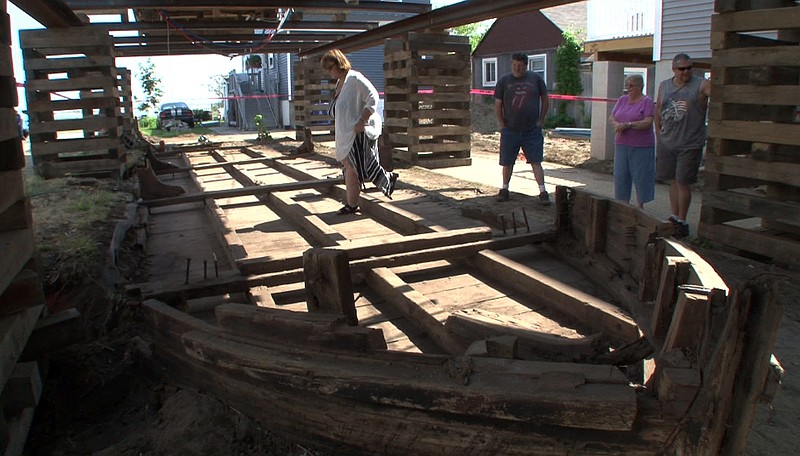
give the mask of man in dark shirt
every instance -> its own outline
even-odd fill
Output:
[[[519,53],[512,55],[512,73],[502,76],[495,87],[495,111],[501,131],[499,163],[502,167],[503,182],[498,201],[509,201],[509,184],[517,156],[521,147],[525,155],[527,162],[531,164],[534,176],[539,186],[539,201],[543,204],[550,204],[549,195],[545,188],[544,173],[542,166],[544,140],[542,128],[549,108],[548,92],[544,80],[538,74],[527,70],[528,58],[526,54]]]

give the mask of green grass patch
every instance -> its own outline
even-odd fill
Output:
[[[26,175],[25,186],[33,207],[33,226],[38,248],[42,254],[43,266],[48,275],[78,286],[83,281],[95,275],[105,264],[110,240],[121,208],[132,198],[131,194],[117,189],[118,183],[113,181],[90,179],[60,178],[45,180],[37,175]]]

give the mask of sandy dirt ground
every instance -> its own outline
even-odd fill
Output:
[[[131,281],[142,262],[141,252],[123,248],[122,277],[111,276],[105,268],[78,290],[64,290],[61,303],[71,302],[82,310],[89,306],[87,342],[69,347],[53,355],[50,360],[44,396],[38,408],[25,453],[31,455],[323,455],[311,446],[294,443],[273,434],[256,422],[213,398],[191,389],[174,386],[163,373],[151,368],[145,345],[140,337],[141,323],[137,311],[113,296],[114,283]],[[784,385],[772,403],[760,406],[747,451],[747,455],[796,455],[800,448],[800,392],[797,372],[800,361],[798,338],[800,331],[800,277],[797,273],[714,249],[698,242],[696,247],[730,283],[762,275],[773,276],[781,288],[781,300],[786,310],[774,351],[786,370]],[[475,203],[475,194],[495,195],[497,188],[482,188],[472,183],[458,182],[426,170],[402,169],[402,179],[457,205],[484,204],[479,210],[490,210],[494,198],[477,198],[485,203]],[[609,163],[592,163],[589,159],[588,142],[550,138],[547,147],[547,161],[608,171]],[[496,154],[498,135],[491,131],[475,131],[472,146],[475,153]],[[213,141],[254,141],[255,133],[242,134],[222,128],[218,134],[206,136]],[[270,141],[269,146],[279,150],[291,151],[301,143],[285,139]],[[114,226],[98,228],[97,241],[108,243]],[[195,142],[196,136],[187,135],[166,141],[170,143]],[[38,198],[33,198],[35,216],[47,203]],[[53,229],[44,222],[37,222],[37,233]],[[491,130],[491,120],[485,120],[478,129]],[[95,184],[127,190],[124,185],[101,183]],[[331,153],[320,146],[319,153]]]

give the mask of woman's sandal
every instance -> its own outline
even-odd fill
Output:
[[[351,206],[347,204],[343,204],[345,205],[337,211],[338,216],[339,215],[344,215],[353,214],[359,211],[359,207],[357,205],[355,206]]]

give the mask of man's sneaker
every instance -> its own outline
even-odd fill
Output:
[[[545,205],[550,205],[551,203],[548,192],[544,191],[543,191],[539,193],[538,199],[540,204]]]
[[[682,239],[689,236],[689,227],[688,223],[684,222],[678,222],[675,226],[674,238]]]
[[[510,198],[510,194],[508,189],[500,189],[498,196],[498,201],[503,202],[508,201]]]
[[[680,239],[684,238],[689,236],[689,225],[684,221],[678,220],[675,216],[669,216],[668,221],[673,225],[673,237]]]

